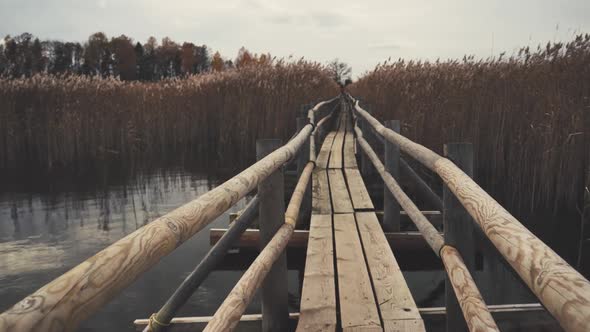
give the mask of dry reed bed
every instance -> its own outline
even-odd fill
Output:
[[[255,138],[287,138],[294,132],[296,113],[303,103],[332,97],[338,93],[338,89],[320,64],[302,61],[288,63],[280,61],[270,65],[252,65],[236,70],[212,73],[155,83],[125,82],[110,78],[102,79],[79,76],[59,77],[43,75],[20,79],[0,79],[0,169],[6,170],[32,169],[44,172],[54,169],[80,169],[114,161],[136,168],[141,165],[170,165],[171,161],[181,164],[187,160],[215,160],[241,166],[254,159]]]
[[[531,53],[528,48],[509,58],[480,60],[468,59],[431,62],[406,62],[402,60],[393,63],[380,65],[350,87],[351,94],[362,98],[379,119],[401,119],[403,124],[402,134],[441,153],[443,142],[468,141],[475,144],[478,180],[484,187],[511,209],[527,215],[532,209],[558,213],[577,210],[582,198],[586,172],[590,172],[590,35],[583,35],[566,44],[550,44]]]

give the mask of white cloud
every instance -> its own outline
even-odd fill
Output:
[[[485,1],[472,0],[430,1],[373,0],[369,2],[340,0],[301,0],[297,1],[277,0],[177,0],[173,1],[139,0],[86,2],[77,0],[0,0],[0,33],[13,35],[27,31],[41,37],[84,41],[92,32],[103,31],[110,36],[125,34],[143,42],[152,34],[158,38],[168,36],[178,41],[189,41],[207,45],[232,59],[242,45],[254,52],[268,52],[277,56],[295,56],[325,62],[336,57],[352,65],[355,74],[359,74],[390,57],[430,59],[443,58],[461,58],[465,53],[487,58],[491,54],[493,45],[494,55],[504,51],[511,53],[520,46],[533,45],[556,39],[569,39],[574,32],[590,32],[590,0],[557,1],[549,0],[521,0],[516,2],[507,0]]]

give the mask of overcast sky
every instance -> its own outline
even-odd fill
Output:
[[[322,62],[337,58],[352,65],[355,77],[390,57],[412,59],[460,58],[465,54],[487,57],[505,51],[510,54],[521,46],[539,44],[551,40],[568,40],[577,32],[590,33],[590,0],[456,0],[403,0],[350,1],[342,0],[304,0],[288,1],[266,0],[0,0],[0,35],[29,32],[42,38],[83,41],[93,32],[104,31],[109,37],[124,34],[142,42],[152,35],[159,39],[168,36],[178,42],[187,41],[207,45],[214,51],[219,50],[225,57],[234,58],[241,45],[256,53],[269,52],[273,55],[302,57]]]

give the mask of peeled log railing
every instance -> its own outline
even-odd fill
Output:
[[[108,302],[138,277],[183,243],[218,217],[256,187],[260,182],[293,158],[297,152],[308,139],[314,129],[313,121],[305,126],[286,144],[224,183],[194,200],[157,219],[116,242],[62,275],[19,302],[0,315],[0,331],[72,331],[82,322]],[[330,100],[319,104],[313,108],[311,114],[315,113],[319,108]]]
[[[440,257],[446,270],[468,327],[470,331],[499,331],[497,326],[484,301],[474,281],[459,252],[451,246],[445,244],[444,238],[438,231],[426,218],[419,209],[405,193],[391,174],[386,171],[382,162],[365,139],[359,127],[355,125],[355,131],[357,135],[357,141],[383,180],[385,185],[416,226],[436,255]]]
[[[459,168],[449,160],[393,131],[385,127],[355,102],[355,112],[370,124],[377,133],[431,170],[439,175],[447,186],[455,195],[490,241],[547,309],[559,322],[566,331],[587,331],[590,314],[590,282],[526,228]]]
[[[301,175],[292,196],[285,213],[285,222],[277,231],[270,242],[268,243],[247,270],[218,309],[212,319],[204,330],[205,332],[222,331],[230,331],[235,328],[245,310],[273,264],[278,257],[285,249],[289,240],[292,235],[296,225],[302,200],[313,170],[315,166],[314,161],[308,162]]]

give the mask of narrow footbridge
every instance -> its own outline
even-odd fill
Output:
[[[285,145],[272,139],[257,141],[257,162],[218,187],[152,222],[108,247],[43,287],[0,315],[0,331],[71,331],[112,299],[144,272],[251,192],[257,193],[226,229],[211,230],[212,249],[161,308],[149,318],[134,320],[138,331],[422,331],[430,330],[465,331],[513,330],[515,320],[522,330],[590,331],[590,283],[524,226],[473,181],[473,153],[471,143],[446,143],[444,157],[400,135],[400,122],[393,120],[381,124],[354,96],[344,94],[306,108],[297,121],[298,130]],[[212,317],[176,317],[179,310],[211,272],[228,260],[228,251],[248,247],[257,247],[256,255],[245,267],[245,272]],[[399,257],[411,255],[414,265],[430,265],[425,269],[443,269],[445,307],[417,307],[411,284],[413,274],[400,268]],[[290,312],[287,289],[289,270],[299,260],[288,253],[297,248],[304,251],[300,258],[300,312]],[[442,198],[422,179],[425,171],[439,176],[443,183]],[[261,314],[243,315],[257,292],[262,302]],[[419,259],[425,250],[437,261],[434,265]],[[290,173],[296,176],[291,187],[285,180]],[[286,205],[285,192],[292,194]]]

